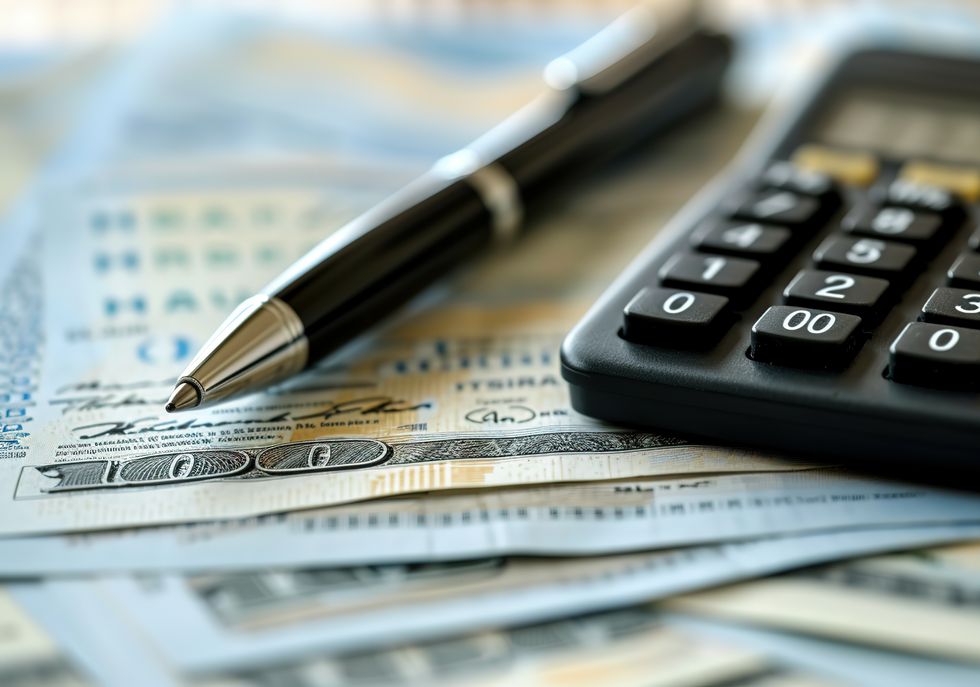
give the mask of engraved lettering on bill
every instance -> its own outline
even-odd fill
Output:
[[[153,454],[127,459],[92,459],[50,463],[24,468],[18,498],[46,493],[129,487],[173,486],[196,481],[235,478],[256,479],[308,473],[363,469],[385,464],[406,465],[437,461],[519,457],[539,455],[612,453],[686,445],[681,439],[640,432],[604,432],[568,431],[502,436],[498,435],[452,439],[420,440],[398,443],[389,443],[369,438],[344,438],[282,443],[263,448],[243,450],[212,448]],[[31,477],[46,478],[39,482]]]

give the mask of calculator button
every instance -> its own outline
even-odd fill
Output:
[[[859,343],[858,335],[861,325],[861,318],[852,315],[813,309],[788,306],[773,306],[768,309],[752,327],[750,355],[756,361],[800,367],[815,367],[825,369],[839,368],[850,360]]]
[[[980,287],[980,255],[972,253],[963,253],[952,265],[947,272],[948,282],[953,286],[974,289]]]
[[[980,331],[930,323],[915,322],[907,325],[890,347],[890,377],[897,382],[939,387],[959,387],[976,388],[980,382]]]
[[[890,205],[901,206],[939,214],[949,219],[959,217],[963,211],[960,201],[953,193],[942,188],[910,182],[902,179],[897,179],[890,184],[886,193],[886,203]]]
[[[839,199],[839,194],[832,178],[826,174],[816,171],[802,168],[790,162],[781,161],[770,165],[762,175],[762,186],[819,198],[821,202],[834,203]]]
[[[980,251],[980,227],[978,227],[971,236],[969,240],[969,247],[976,251]]]
[[[771,189],[751,194],[736,207],[733,216],[738,219],[793,227],[814,225],[821,218],[821,204],[817,199],[788,191]]]
[[[980,200],[980,169],[969,167],[943,165],[922,161],[910,161],[903,166],[899,175],[900,179],[915,184],[946,189],[954,192],[960,197],[969,202]]]
[[[846,312],[866,317],[879,310],[883,303],[885,294],[889,287],[889,282],[877,278],[815,270],[803,270],[797,274],[783,292],[783,298],[787,304],[814,307],[828,308],[840,312]]]
[[[844,183],[859,186],[868,186],[877,178],[879,171],[878,160],[869,153],[839,150],[811,144],[803,146],[796,150],[793,156],[793,163],[803,169],[828,175]]]
[[[688,288],[725,295],[733,294],[750,286],[759,273],[760,263],[753,260],[724,256],[704,255],[683,253],[673,256],[660,270],[659,275],[664,286],[684,288]]]
[[[720,296],[680,290],[648,287],[641,290],[625,307],[623,336],[630,341],[655,344],[670,344],[701,348],[712,344],[729,321],[727,314],[728,299]]]
[[[756,223],[740,223],[724,222],[712,225],[695,235],[694,240],[696,247],[701,250],[732,255],[763,258],[780,254],[790,241],[792,233],[784,227],[768,226]]]
[[[922,308],[920,319],[939,324],[949,324],[974,327],[980,327],[980,290],[945,288],[938,288],[932,294]]]
[[[884,206],[886,207],[860,209],[844,218],[843,225],[845,230],[854,234],[905,241],[920,244],[928,242],[938,235],[942,226],[942,219],[934,212],[918,211],[904,207]]]
[[[904,244],[872,238],[854,238],[846,236],[830,236],[814,251],[813,258],[820,268],[841,270],[854,273],[887,278],[897,278],[906,272],[913,261],[917,252],[914,247]]]

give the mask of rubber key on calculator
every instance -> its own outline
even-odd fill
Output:
[[[964,253],[956,260],[947,272],[947,277],[950,285],[965,288],[980,288],[980,255],[973,253]]]
[[[860,209],[844,218],[843,227],[849,233],[880,238],[887,238],[919,244],[928,243],[938,236],[942,227],[942,218],[933,212],[919,211],[904,207],[885,206],[878,208],[873,207]]]
[[[704,348],[712,344],[728,323],[728,299],[721,296],[681,290],[649,287],[641,290],[624,308],[623,338],[641,343],[670,345],[689,348]]]
[[[830,236],[814,251],[813,259],[820,268],[888,278],[898,278],[906,274],[917,253],[914,247],[897,242],[865,237]]]
[[[777,189],[771,189],[751,194],[738,204],[733,213],[735,218],[744,220],[795,227],[810,227],[818,221],[821,215],[821,203],[815,198]]]
[[[814,367],[824,369],[835,369],[843,366],[850,360],[858,346],[862,319],[853,315],[789,306],[771,306],[752,327],[750,357],[757,361],[797,367]]]
[[[710,225],[694,235],[693,241],[697,249],[704,251],[745,257],[766,258],[778,255],[784,252],[792,237],[791,231],[784,227],[763,225],[758,223],[738,222],[718,222]]]
[[[948,324],[972,327],[980,327],[980,290],[945,288],[938,288],[931,295],[923,307],[920,318],[925,321],[940,324]]]
[[[936,387],[976,389],[980,384],[980,331],[951,326],[920,322],[914,322],[907,325],[889,347],[890,361],[889,370],[891,379],[897,382]]]
[[[823,308],[869,317],[880,312],[884,303],[884,298],[890,283],[878,278],[816,270],[804,270],[799,272],[783,291],[783,298],[787,304]]]
[[[739,293],[747,290],[759,274],[760,265],[757,261],[733,257],[682,253],[674,256],[663,266],[659,273],[662,284],[669,287],[687,288],[734,297]]]

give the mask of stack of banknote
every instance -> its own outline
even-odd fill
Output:
[[[558,347],[565,332],[680,205],[727,162],[755,121],[757,110],[726,108],[691,123],[565,196],[519,243],[464,267],[340,354],[281,387],[209,410],[168,417],[162,410],[173,381],[195,350],[232,308],[326,235],[534,96],[541,64],[598,28],[573,14],[523,30],[528,41],[501,40],[518,29],[486,23],[383,31],[198,13],[176,17],[133,46],[29,65],[0,85],[0,138],[10,143],[0,187],[5,220],[0,245],[0,683],[14,685],[312,686],[317,685],[701,685],[976,684],[980,659],[980,496],[853,473],[835,464],[702,444],[684,437],[602,425],[574,412],[558,372]]]

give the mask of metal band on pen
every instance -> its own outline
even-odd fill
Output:
[[[523,220],[524,210],[517,182],[504,166],[496,162],[482,165],[475,151],[465,148],[439,160],[433,167],[434,172],[448,179],[459,179],[468,183],[476,192],[491,216],[491,223],[496,241],[502,243],[510,242],[517,236]]]

